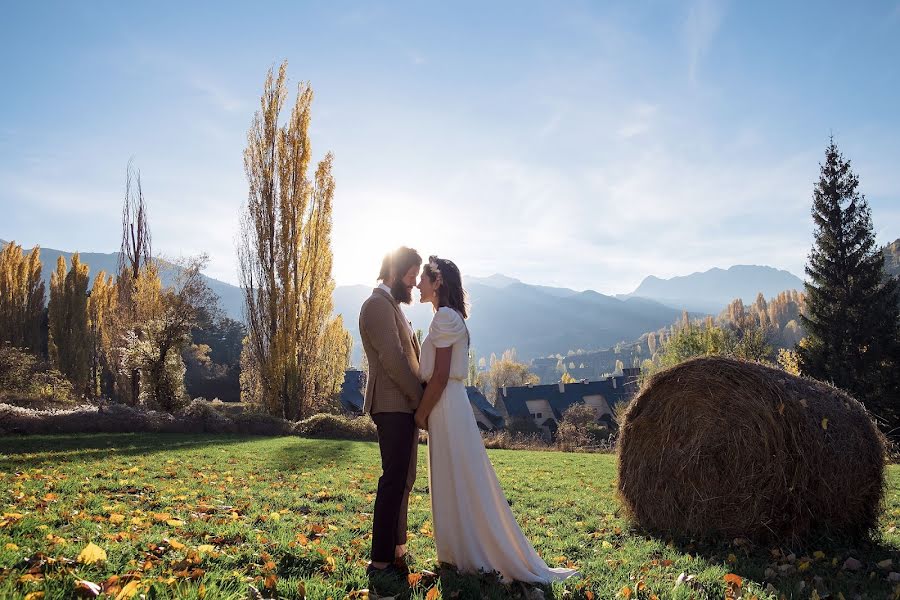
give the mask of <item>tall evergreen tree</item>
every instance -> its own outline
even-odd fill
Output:
[[[57,268],[51,275],[51,289],[48,309],[49,315],[49,339],[48,346],[51,362],[68,378],[77,395],[87,392],[90,361],[90,341],[88,333],[88,300],[87,291],[89,280],[89,266],[81,263],[77,252],[71,257],[71,269],[66,273],[66,261],[61,255],[58,259]]]
[[[900,368],[900,351],[898,331],[897,282],[883,277],[884,257],[876,245],[869,206],[865,198],[858,190],[859,180],[832,140],[828,145],[819,180],[815,186],[812,214],[815,225],[814,244],[808,258],[805,306],[800,317],[808,338],[797,347],[801,373],[826,381],[852,393],[879,416],[891,423],[897,422],[897,372]]]

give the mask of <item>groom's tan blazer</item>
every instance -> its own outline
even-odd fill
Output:
[[[364,303],[361,309],[359,323],[361,340],[369,362],[368,378],[363,409],[365,413],[395,412],[412,413],[418,408],[423,391],[418,375],[420,347],[418,341],[395,299],[381,288],[375,288],[372,294]]]

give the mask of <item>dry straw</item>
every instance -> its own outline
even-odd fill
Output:
[[[643,528],[668,535],[745,537],[756,540],[798,541],[819,534],[855,540],[871,533],[876,526],[884,490],[885,447],[883,438],[860,402],[827,384],[794,376],[760,364],[720,357],[705,357],[688,361],[653,376],[627,409],[622,427],[618,454],[619,496],[631,517]]]

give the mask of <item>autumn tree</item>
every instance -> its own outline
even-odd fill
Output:
[[[40,248],[36,246],[25,256],[21,246],[10,241],[0,251],[0,343],[6,343],[17,348],[26,348],[35,354],[42,353],[41,324],[44,312],[45,296],[45,286],[41,276]]]
[[[815,226],[814,241],[806,267],[806,301],[800,319],[806,334],[806,343],[798,346],[800,369],[805,375],[831,382],[865,402],[869,408],[893,424],[899,421],[898,406],[900,402],[900,320],[898,316],[898,281],[884,276],[885,257],[876,245],[870,210],[866,198],[858,192],[859,179],[832,139],[827,148],[819,179],[814,188],[812,214]]]
[[[491,356],[490,365],[487,371],[479,374],[478,381],[478,386],[492,404],[496,402],[497,388],[515,386],[532,385],[540,383],[539,377],[529,371],[528,366],[523,363],[518,362],[515,349],[508,349],[498,359],[495,355]]]
[[[159,278],[139,274],[135,296],[139,308],[137,325],[125,333],[123,350],[123,366],[129,371],[137,370],[140,376],[139,397],[140,404],[166,410],[176,409],[186,400],[184,381],[185,368],[181,353],[190,340],[190,333],[203,312],[214,312],[217,299],[204,280],[201,272],[207,261],[206,255],[186,260],[178,265],[174,286],[162,289]],[[155,275],[156,268],[148,268],[149,273]]]
[[[116,312],[118,293],[112,276],[101,270],[95,277],[87,305],[88,323],[88,335],[90,347],[88,394],[96,398],[105,395],[110,396],[114,393],[115,367],[112,361],[114,342],[113,320]]]
[[[242,366],[255,372],[242,375],[242,382],[249,386],[241,396],[258,401],[268,413],[295,420],[305,417],[316,395],[330,393],[341,379],[348,360],[342,322],[331,316],[333,292],[331,234],[334,185],[331,154],[327,154],[310,177],[311,151],[309,129],[313,91],[308,84],[300,84],[288,121],[279,126],[279,119],[287,96],[286,61],[276,73],[268,71],[260,106],[249,131],[244,163],[250,189],[242,220],[239,247],[240,277],[245,299],[246,341]]]
[[[58,259],[56,271],[51,274],[50,296],[48,308],[49,324],[48,350],[51,363],[70,380],[76,393],[80,395],[87,392],[90,367],[91,340],[88,334],[88,300],[89,266],[82,263],[77,252],[72,255],[70,268],[67,273],[65,260],[61,255]]]
[[[144,320],[141,313],[152,313],[158,310],[158,305],[146,303],[158,301],[159,278],[157,269],[152,263],[152,251],[147,208],[143,193],[140,172],[135,170],[130,161],[126,170],[126,182],[121,221],[122,228],[116,287],[118,295],[115,319],[116,337],[128,336],[136,340],[141,340],[144,333],[140,328],[140,323]],[[120,374],[118,389],[120,397],[130,403],[138,402],[140,391],[140,369],[135,367],[126,373]],[[121,356],[115,356],[116,362],[121,362]]]

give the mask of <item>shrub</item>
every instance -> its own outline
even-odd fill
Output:
[[[304,437],[356,440],[363,441],[377,441],[377,432],[373,421],[367,416],[352,418],[339,415],[327,414],[318,414],[298,422],[294,425],[294,432]]]
[[[46,403],[73,404],[75,399],[71,383],[58,371],[52,368],[48,362],[24,350],[8,345],[2,345],[0,349],[0,400],[9,400],[28,405]]]

